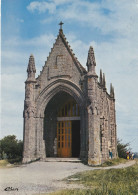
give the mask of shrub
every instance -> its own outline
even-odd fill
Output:
[[[128,148],[130,144],[128,143],[124,144],[120,142],[123,141],[118,139],[117,141],[117,145],[118,157],[121,158],[126,158],[126,153],[128,150]],[[129,150],[131,150],[130,147]]]
[[[0,141],[0,155],[1,159],[9,159],[7,160],[14,159],[22,159],[23,146],[23,142],[21,140],[17,140],[15,135],[9,135],[7,136],[6,136],[2,139]]]
[[[21,162],[22,161],[22,157],[17,157],[13,159],[9,159],[8,162],[12,164]]]

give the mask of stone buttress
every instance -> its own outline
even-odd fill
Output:
[[[28,75],[27,79],[25,83],[25,93],[24,110],[24,146],[23,153],[24,159],[23,157],[23,162],[28,162],[26,161],[34,160],[35,158],[35,122],[35,88],[36,82],[35,75],[36,71],[34,57],[32,54],[29,59],[29,61],[27,71]]]

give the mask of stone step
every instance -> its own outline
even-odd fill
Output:
[[[72,162],[79,163],[82,161],[78,158],[52,158],[48,157],[48,158],[42,160],[45,162]]]

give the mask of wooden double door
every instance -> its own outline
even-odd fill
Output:
[[[72,155],[72,121],[58,121],[57,124],[57,151],[58,157],[71,157]]]

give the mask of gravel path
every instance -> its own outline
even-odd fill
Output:
[[[61,181],[62,179],[75,173],[87,170],[102,169],[120,168],[124,168],[132,165],[136,162],[134,161],[129,161],[125,164],[121,164],[116,166],[110,167],[102,167],[104,168],[96,167],[90,167],[81,163],[61,162],[35,162],[30,164],[24,165],[17,167],[12,168],[0,169],[0,195],[28,195],[37,194],[45,192],[49,192],[65,188],[77,188],[78,186],[75,184],[67,184]],[[7,187],[18,188],[18,191],[5,191],[3,190]],[[81,187],[79,184],[79,189]]]

